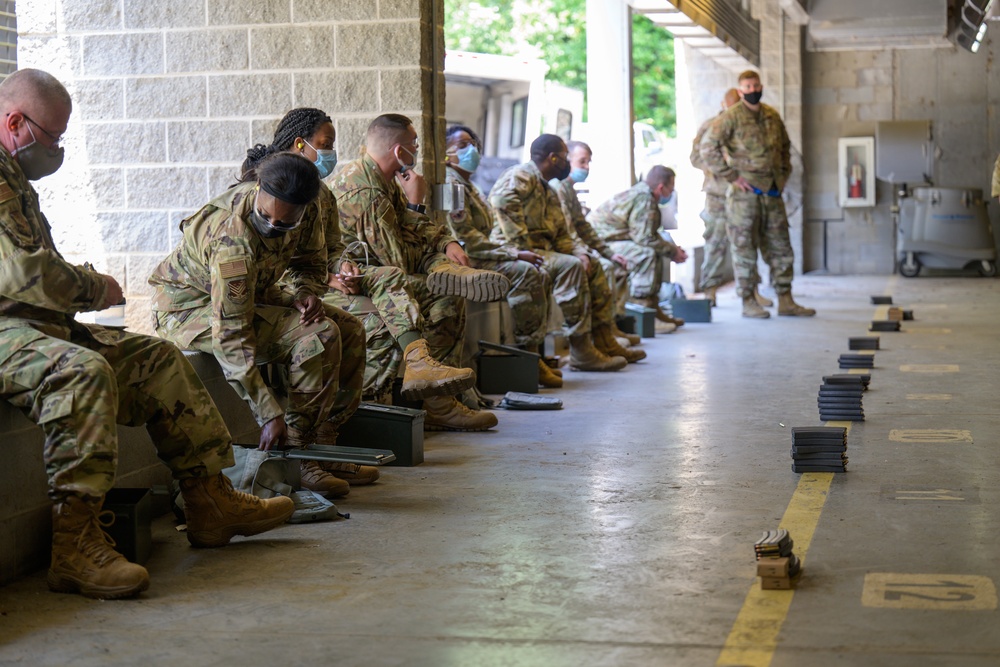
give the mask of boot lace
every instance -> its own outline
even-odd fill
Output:
[[[77,550],[87,558],[98,565],[103,565],[109,562],[124,557],[113,549],[117,544],[104,529],[110,527],[115,522],[115,514],[109,510],[99,511],[94,510],[81,531],[76,541]]]

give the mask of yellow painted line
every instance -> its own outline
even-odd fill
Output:
[[[888,315],[889,309],[894,306],[888,305],[880,305],[875,308],[875,310],[872,320],[888,320]]]
[[[904,364],[899,366],[900,372],[921,373],[956,373],[960,372],[960,366],[956,364]]]
[[[912,443],[939,443],[960,442],[973,443],[973,438],[970,430],[962,429],[891,429],[888,436],[890,441]]]
[[[762,590],[756,579],[746,598],[717,661],[716,666],[768,667],[772,661],[774,652],[777,647],[777,638],[789,610],[795,590]],[[802,562],[803,566],[835,473],[803,473],[778,527],[787,529],[794,542],[794,552]],[[851,422],[829,421],[825,425],[845,427],[850,433]]]
[[[905,395],[907,400],[916,400],[939,401],[948,401],[952,400],[952,394],[946,393],[913,393]]]

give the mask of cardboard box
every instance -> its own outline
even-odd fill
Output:
[[[396,457],[395,461],[386,465],[408,467],[420,465],[424,460],[424,411],[398,406],[389,406],[372,403],[362,403],[354,414],[341,426],[338,439],[338,445],[391,450]]]
[[[764,590],[790,590],[792,587],[792,582],[790,578],[786,577],[761,577],[761,588]]]
[[[673,299],[671,302],[671,310],[672,316],[683,319],[687,322],[711,322],[711,301],[707,299]]]
[[[116,543],[116,550],[132,563],[145,564],[150,556],[152,543],[151,530],[151,507],[152,497],[149,489],[141,488],[113,488],[105,496],[103,509],[113,512],[115,516],[114,523],[105,529]]]
[[[538,363],[541,355],[514,347],[496,344],[479,340],[480,351],[477,357],[478,368],[477,373],[477,385],[482,394],[504,394],[509,391],[528,393],[537,393],[539,385]]]
[[[790,560],[787,556],[780,558],[764,558],[757,561],[757,575],[763,577],[788,577]]]

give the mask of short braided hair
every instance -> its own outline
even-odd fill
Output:
[[[247,150],[247,156],[241,167],[242,174],[239,181],[244,182],[256,179],[256,170],[261,161],[269,155],[289,150],[296,137],[308,138],[313,136],[324,123],[332,123],[331,117],[321,110],[314,108],[297,108],[288,112],[277,125],[271,145],[258,144]]]

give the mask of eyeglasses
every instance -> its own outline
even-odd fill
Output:
[[[63,138],[63,134],[55,135],[47,130],[23,112],[20,114],[28,121],[33,124],[52,140],[52,142],[49,147],[54,149],[58,147]]]

